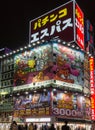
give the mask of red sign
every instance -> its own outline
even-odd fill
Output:
[[[95,94],[94,81],[94,58],[92,56],[89,61],[90,61],[90,83],[91,97],[91,102],[92,116],[92,120],[95,120]]]
[[[82,11],[76,3],[75,8],[75,17],[76,31],[76,41],[78,45],[81,49],[84,49],[84,15]]]
[[[64,41],[69,42],[74,41],[74,21],[73,12],[74,8],[73,10],[73,5],[74,5],[72,1],[69,2],[61,6],[60,7],[53,10],[41,16],[36,19],[30,21],[30,26],[29,30],[30,28],[29,40],[30,40],[29,42],[31,43],[36,42],[43,39],[46,40],[48,40],[55,37],[58,37]]]

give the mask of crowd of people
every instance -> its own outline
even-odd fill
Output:
[[[31,122],[28,126],[26,122],[24,125],[19,125],[15,122],[17,121],[14,121],[11,123],[10,130],[38,130],[38,128],[36,124],[35,125],[32,123]],[[59,128],[55,128],[54,124],[51,124],[49,127],[46,123],[46,125],[42,125],[40,129],[41,130],[59,130]],[[62,125],[61,130],[70,130],[70,127],[66,124],[68,123],[66,120],[64,125]]]

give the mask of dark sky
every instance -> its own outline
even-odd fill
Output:
[[[20,0],[18,1],[12,1],[8,0],[10,1],[5,1],[1,3],[0,4],[0,48],[7,47],[14,50],[15,49],[28,44],[29,40],[29,21],[40,16],[49,11],[69,1],[70,0],[34,0],[23,2],[25,1],[20,2]],[[94,27],[95,27],[95,0],[76,0],[77,2],[84,12],[85,16],[89,19]]]

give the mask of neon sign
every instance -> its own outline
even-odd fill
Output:
[[[76,40],[77,44],[82,48],[80,49],[84,49],[84,14],[83,13],[77,4],[76,4],[75,8],[75,12],[76,20],[75,18],[76,30]]]
[[[91,104],[92,116],[92,120],[95,120],[95,94],[94,81],[94,58],[92,56],[89,61],[90,61],[90,83],[91,97]]]
[[[73,6],[73,2],[71,1],[61,6],[60,7],[53,10],[41,16],[36,19],[30,21],[29,36],[30,43],[36,42],[40,40],[48,40],[52,38],[57,37],[57,36],[64,41],[69,42],[74,41],[74,27]],[[67,34],[69,33],[70,35]]]

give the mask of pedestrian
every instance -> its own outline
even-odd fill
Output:
[[[37,125],[35,123],[34,128],[34,130],[37,130]]]
[[[70,130],[70,128],[67,124],[68,124],[68,121],[64,121],[65,124],[63,126],[62,124],[61,130]]]
[[[28,126],[26,122],[24,125],[24,130],[28,130]]]
[[[50,128],[48,129],[51,130],[56,130],[54,126],[54,124],[51,124]]]
[[[29,130],[34,130],[34,128],[33,123],[30,123],[29,126]]]
[[[13,121],[10,127],[10,130],[18,130],[18,126],[16,122],[17,121]]]

